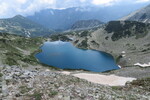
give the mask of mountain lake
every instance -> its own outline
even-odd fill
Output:
[[[41,45],[42,52],[39,53],[34,56],[42,63],[50,66],[54,66],[61,69],[73,69],[77,70],[80,69],[95,72],[103,72],[112,70],[116,69],[120,69],[118,65],[116,64],[114,59],[111,55],[107,53],[94,50],[87,50],[76,48],[73,44],[69,42],[56,41],[54,42],[45,42],[42,47]]]

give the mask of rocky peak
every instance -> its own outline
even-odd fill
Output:
[[[126,16],[120,20],[128,20],[133,21],[137,21],[145,23],[150,23],[150,5],[146,6],[146,7],[136,11],[132,13],[127,16]]]

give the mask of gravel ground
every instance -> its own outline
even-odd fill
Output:
[[[135,66],[136,67],[128,67],[122,68],[118,70],[111,71],[107,73],[103,73],[106,74],[114,74],[120,76],[128,77],[139,78],[150,77],[150,67],[144,68],[139,67]]]
[[[1,89],[0,96],[1,100],[149,100],[150,96],[149,85],[139,86],[138,85],[132,86],[129,82],[126,86],[120,87],[112,87],[104,85],[96,84],[89,82],[85,80],[74,77],[70,75],[65,75],[60,73],[60,71],[53,70],[44,68],[39,66],[38,67],[28,68],[24,68],[17,66],[0,66],[1,72],[1,80],[0,85]],[[149,80],[148,83],[145,84],[149,84]]]

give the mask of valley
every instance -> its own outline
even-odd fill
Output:
[[[78,33],[70,34],[66,33],[63,35],[58,35],[52,36],[45,38],[40,37],[34,38],[28,38],[20,36],[7,34],[5,33],[1,33],[1,39],[0,37],[1,44],[0,48],[2,63],[4,63],[0,66],[1,74],[2,74],[1,81],[2,88],[1,89],[1,96],[4,100],[16,98],[23,99],[30,99],[35,98],[36,100],[52,98],[52,100],[60,99],[64,100],[69,99],[76,99],[80,100],[89,98],[94,99],[106,99],[111,98],[111,99],[115,98],[120,99],[133,99],[142,98],[146,100],[149,98],[149,76],[150,71],[149,67],[145,68],[140,67],[132,65],[128,66],[128,65],[124,66],[119,70],[115,70],[107,72],[97,74],[106,76],[110,75],[114,75],[126,78],[130,77],[138,80],[132,82],[127,84],[127,83],[123,86],[115,86],[103,85],[91,82],[86,79],[78,78],[74,75],[79,74],[86,73],[90,75],[96,75],[93,73],[81,70],[65,70],[71,74],[67,74],[63,73],[64,70],[58,69],[54,67],[50,67],[46,65],[40,64],[34,56],[37,52],[41,52],[39,48],[45,41],[59,40],[68,41],[72,42],[75,45],[80,48],[92,49],[88,43],[87,47],[83,45],[79,45],[75,41],[79,40],[79,44],[80,44],[80,40],[83,40],[92,34],[94,34],[93,36],[100,30],[95,30],[90,30],[91,33],[84,35]],[[145,50],[145,57],[149,54]],[[91,94],[87,93],[92,90]],[[79,89],[75,87],[83,87]],[[73,40],[68,38],[73,37]],[[13,83],[13,86],[10,90],[10,88]],[[100,50],[98,47],[95,49]],[[79,39],[79,35],[83,35],[80,37]],[[104,91],[108,93],[106,95]],[[147,94],[143,94],[144,91]],[[135,62],[138,60],[136,58]],[[137,51],[138,53],[142,53]],[[67,92],[60,92],[65,91]],[[144,63],[146,62],[141,62]]]
[[[133,9],[138,11],[128,14],[134,10],[130,8],[121,11],[120,9],[124,7],[116,6],[108,6],[101,8],[91,6],[87,9],[80,7],[72,7],[64,9],[44,9],[33,14],[24,16],[20,15],[17,15],[11,18],[6,18],[0,19],[0,100],[149,100],[150,98],[150,28],[150,24],[149,22],[150,18],[149,14],[150,10],[150,5],[147,6],[139,10],[137,10],[139,4],[134,4]]]

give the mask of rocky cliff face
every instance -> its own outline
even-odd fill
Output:
[[[149,5],[146,7],[141,9],[136,11],[137,12],[134,12],[127,16],[122,18],[121,20],[128,20],[133,21],[137,21],[145,23],[150,23],[150,5]]]

